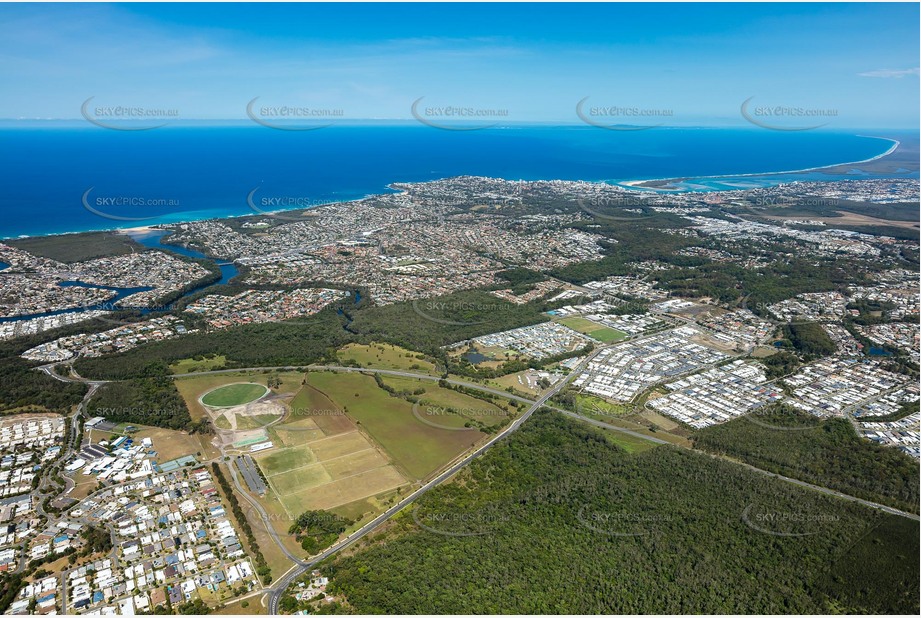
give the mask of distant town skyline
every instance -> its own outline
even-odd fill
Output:
[[[339,112],[337,120],[412,119],[412,104],[492,111],[500,123],[533,122],[580,123],[576,105],[599,112],[617,108],[602,122],[680,126],[751,126],[740,112],[742,104],[830,115],[821,119],[827,128],[918,128],[918,4],[849,4],[474,4],[345,5],[341,4],[6,4],[0,7],[0,79],[5,84],[0,119],[80,119],[82,105],[92,97],[93,105],[138,107],[173,112],[178,119],[246,120],[246,105],[258,97],[259,104]]]

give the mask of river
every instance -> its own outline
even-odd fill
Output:
[[[82,287],[112,290],[116,292],[115,296],[101,303],[54,311],[0,318],[0,323],[13,322],[37,318],[94,310],[113,310],[117,302],[131,295],[152,289],[151,287],[119,287],[98,285],[76,280],[72,281],[63,281],[57,284],[61,287]],[[214,261],[213,259],[202,253],[182,246],[162,244],[162,240],[173,232],[162,230],[153,230],[128,234],[131,238],[145,247],[168,251],[184,256]],[[239,274],[237,267],[232,263],[218,263],[222,277],[215,283],[201,285],[183,294],[180,299],[195,294],[208,287],[227,283]],[[162,308],[139,307],[133,309],[138,309],[142,315],[166,310]],[[10,265],[0,262],[0,272]]]

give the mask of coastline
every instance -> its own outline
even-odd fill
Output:
[[[83,234],[111,233],[127,235],[143,235],[165,230],[163,226],[180,225],[186,223],[221,220],[249,217],[269,216],[289,212],[312,210],[329,206],[360,202],[373,197],[387,194],[386,191],[391,191],[395,194],[405,194],[407,190],[394,188],[393,185],[406,184],[412,184],[407,181],[395,181],[384,186],[385,191],[378,193],[369,193],[359,197],[317,204],[310,206],[287,209],[280,209],[261,211],[254,210],[250,213],[234,214],[195,219],[138,225],[130,227],[103,228],[40,234],[28,234],[0,237],[0,243],[31,238],[37,238]]]
[[[403,184],[410,184],[414,181],[393,181],[383,186],[380,193],[368,193],[359,197],[305,207],[225,215],[124,227],[107,227],[40,234],[27,234],[0,237],[0,243],[24,239],[82,234],[109,233],[128,235],[143,235],[163,230],[165,226],[179,225],[192,222],[222,220],[249,217],[269,216],[286,212],[293,212],[301,210],[311,210],[328,206],[354,203],[391,192],[399,194],[406,191],[396,186]],[[857,165],[879,160],[895,152],[902,143],[897,139],[877,136],[856,135],[856,136],[888,141],[893,143],[885,152],[863,160],[837,163],[794,170],[717,175],[674,177],[651,179],[615,181],[603,179],[599,180],[583,180],[583,182],[602,183],[621,188],[627,191],[672,193],[689,192],[686,188],[656,187],[643,187],[644,183],[663,183],[680,182],[697,179],[711,179],[761,177],[812,172],[848,165]],[[702,192],[718,192],[726,189],[710,189]],[[554,179],[541,179],[545,181]],[[505,179],[511,181],[515,179]]]
[[[676,177],[625,181],[613,183],[617,186],[627,187],[631,190],[638,191],[651,191],[674,192],[688,191],[687,189],[662,187],[643,187],[644,183],[668,183],[672,185],[672,181],[682,182],[697,179],[712,179],[758,177],[805,173],[849,165],[856,165],[863,164],[878,160],[890,155],[896,151],[902,143],[898,139],[876,136],[857,135],[857,137],[863,137],[888,141],[893,143],[885,152],[863,160],[837,163],[800,169],[769,172],[729,174],[722,175]],[[716,189],[711,191],[720,191]]]

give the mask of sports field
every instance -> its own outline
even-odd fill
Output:
[[[267,387],[261,384],[251,383],[237,383],[219,387],[207,393],[201,397],[201,402],[206,405],[212,407],[231,407],[246,404],[259,399],[266,395],[270,391]]]
[[[328,510],[359,515],[380,510],[383,500],[391,501],[395,491],[414,481],[427,477],[482,440],[485,434],[473,427],[463,426],[470,420],[487,427],[505,422],[514,409],[504,400],[494,403],[441,387],[432,382],[408,378],[387,377],[383,382],[398,391],[407,390],[416,394],[420,400],[415,406],[405,399],[392,396],[378,386],[373,377],[355,373],[309,372],[301,389],[289,403],[283,420],[265,429],[275,448],[254,456],[275,495],[289,515],[295,516],[307,510]]]
[[[183,377],[174,380],[177,389],[185,401],[193,420],[198,420],[205,417],[214,420],[214,408],[202,404],[200,398],[219,387],[238,383],[242,383],[266,385],[269,377],[277,377],[280,383],[272,388],[272,392],[281,395],[292,394],[300,390],[303,377],[303,373],[293,372],[282,372],[275,374],[268,374],[261,372],[242,372],[211,374]]]
[[[559,320],[559,323],[581,333],[589,336],[603,343],[607,343],[619,341],[627,337],[626,333],[603,325],[581,317],[570,317]]]
[[[422,422],[413,414],[413,405],[403,399],[391,396],[377,385],[371,376],[349,373],[318,372],[308,374],[307,384],[322,392],[361,426],[387,453],[402,471],[414,479],[422,479],[436,471],[462,452],[470,448],[483,438],[484,434],[476,430],[460,431],[438,428]],[[488,403],[473,399],[469,406],[486,407]],[[431,384],[425,384],[427,391],[436,387]],[[421,382],[413,380],[413,388],[417,388]]]

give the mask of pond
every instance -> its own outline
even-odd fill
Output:
[[[484,361],[488,360],[488,357],[478,352],[466,352],[463,356],[467,361],[474,365],[480,364]]]

